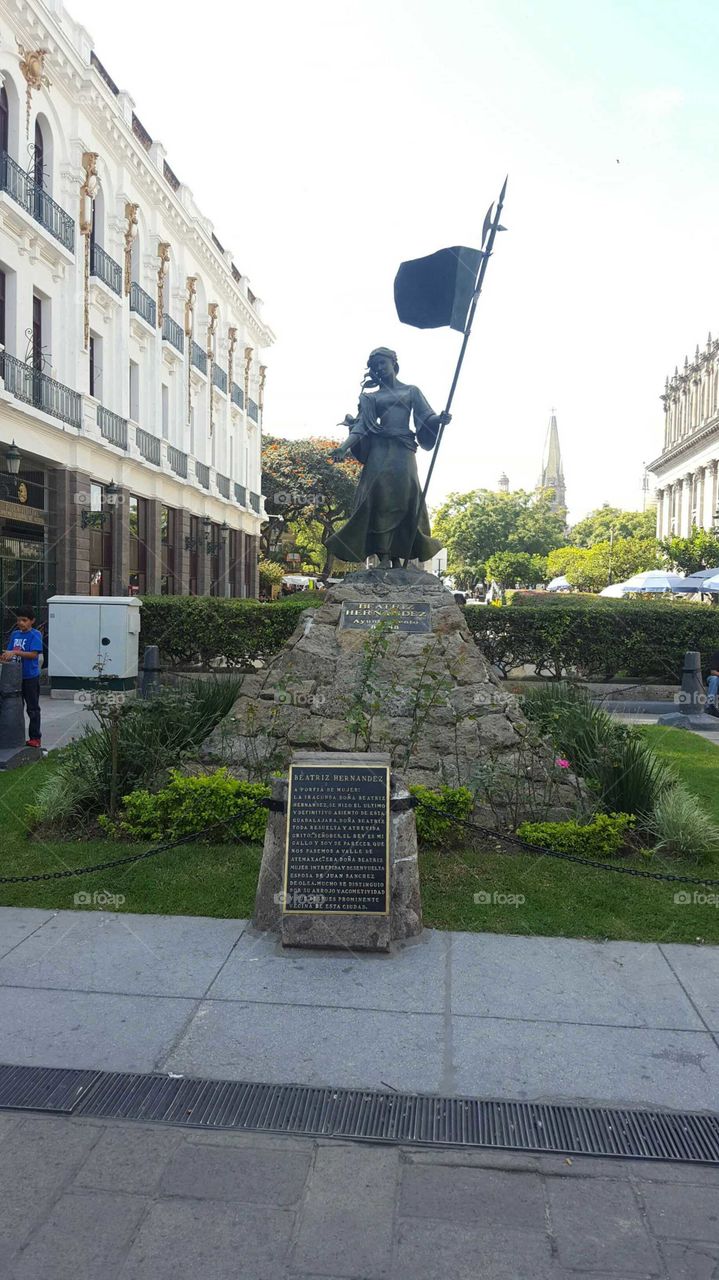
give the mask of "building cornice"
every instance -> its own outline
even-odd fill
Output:
[[[670,448],[664,451],[658,458],[647,465],[647,470],[658,476],[685,455],[694,451],[699,445],[703,445],[714,439],[719,440],[719,417],[715,417],[708,424],[685,437]]]

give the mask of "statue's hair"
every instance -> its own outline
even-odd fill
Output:
[[[378,385],[371,368],[373,357],[378,356],[384,356],[389,358],[393,362],[394,372],[398,374],[399,366],[396,352],[388,347],[379,347],[371,351],[367,361],[367,371],[363,378],[362,383],[362,388],[370,387]]]

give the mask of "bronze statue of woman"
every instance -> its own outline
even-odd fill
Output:
[[[345,423],[351,429],[347,441],[332,453],[339,462],[350,452],[364,465],[351,515],[344,527],[328,539],[328,550],[343,561],[358,562],[373,554],[379,556],[379,568],[399,568],[403,559],[428,560],[440,550],[441,544],[431,537],[429,519],[419,480],[415,457],[418,444],[429,451],[434,447],[439,429],[451,420],[451,414],[435,414],[418,387],[399,382],[397,375],[399,369],[396,352],[382,346],[371,352],[356,417],[346,416]],[[414,433],[410,427],[410,417],[414,423]]]

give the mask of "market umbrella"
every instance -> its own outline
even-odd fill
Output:
[[[660,570],[642,572],[632,576],[622,584],[631,593],[660,593],[681,590],[682,584],[687,580],[682,576]]]
[[[628,588],[625,583],[616,583],[607,586],[600,591],[599,595],[603,597],[614,598],[622,598],[626,595],[631,593],[631,588]]]
[[[703,592],[719,592],[719,568],[710,568],[697,571],[683,579],[681,585],[673,590],[688,593]]]
[[[565,576],[559,576],[552,579],[547,586],[547,591],[568,591],[572,590],[572,585]]]

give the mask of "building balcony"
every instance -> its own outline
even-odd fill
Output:
[[[161,466],[161,443],[160,438],[149,433],[138,426],[136,429],[136,442],[138,450],[143,458],[157,466]]]
[[[195,467],[196,477],[199,484],[204,488],[209,490],[210,482],[210,470],[208,466],[196,460]]]
[[[61,421],[79,429],[82,424],[82,399],[81,395],[53,379],[32,365],[21,361],[4,351],[0,356],[0,366],[4,379],[6,390],[21,401],[38,409]]]
[[[75,226],[74,219],[54,201],[42,187],[4,151],[0,155],[0,190],[4,191],[31,217],[68,251],[74,253]]]
[[[234,483],[234,491],[235,501],[245,509],[247,506],[247,492],[246,487],[238,483]]]
[[[249,418],[255,422],[259,422],[259,408],[256,402],[249,397],[247,404],[247,413]]]
[[[167,452],[168,462],[173,472],[182,478],[186,479],[188,475],[188,455],[172,445],[168,445]]]
[[[227,393],[227,372],[219,365],[213,362],[212,371],[212,377],[213,385],[226,395]]]
[[[130,288],[130,311],[136,313],[152,328],[156,328],[156,303],[137,283],[133,281]]]
[[[123,275],[121,266],[111,258],[101,246],[96,243],[92,243],[91,248],[90,273],[101,281],[119,297],[122,293],[122,283]]]
[[[169,342],[178,352],[183,353],[184,349],[184,333],[182,327],[170,316],[166,313],[163,314],[162,335],[163,341]]]
[[[193,340],[191,343],[191,364],[206,376],[207,373],[207,356],[205,351]]]
[[[237,383],[233,382],[231,388],[231,402],[241,410],[244,408],[244,394],[242,388]]]
[[[221,496],[228,500],[230,499],[230,478],[217,472],[216,479],[217,488]]]
[[[128,450],[128,427],[127,420],[98,404],[97,409],[97,423],[103,437],[112,444],[124,450]]]

